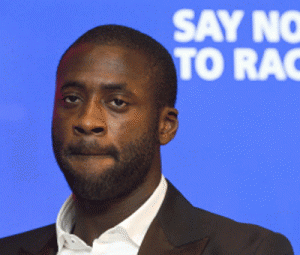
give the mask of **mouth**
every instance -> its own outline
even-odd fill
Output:
[[[96,161],[112,158],[112,156],[108,154],[96,154],[92,153],[94,154],[74,154],[70,155],[71,157],[69,158],[73,161],[87,161],[92,160],[92,161],[96,160]]]
[[[108,157],[111,155],[107,154],[99,154],[91,153],[87,154],[85,153],[81,153],[79,154],[71,154],[72,156],[79,157],[77,156],[82,157]]]
[[[90,158],[92,159],[112,157],[116,160],[118,160],[118,152],[112,145],[110,146],[100,146],[96,144],[92,143],[88,143],[82,142],[75,145],[72,145],[68,146],[64,152],[65,156],[68,157],[75,159],[77,158],[82,159],[86,159]]]

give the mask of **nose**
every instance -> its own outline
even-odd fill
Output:
[[[73,132],[77,135],[90,135],[103,136],[106,132],[106,128],[107,128],[105,120],[105,114],[100,104],[96,102],[92,102],[88,105],[87,105],[85,109],[83,109],[78,118],[78,120],[73,127]]]

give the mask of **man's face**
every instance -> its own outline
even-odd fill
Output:
[[[142,183],[151,169],[153,158],[159,154],[159,141],[157,132],[158,126],[158,118],[154,105],[153,89],[150,81],[151,72],[146,58],[141,52],[118,46],[99,46],[91,44],[83,44],[74,47],[65,55],[58,69],[54,111],[53,115],[52,132],[53,148],[57,161],[74,193],[78,196],[90,200],[102,201],[121,197],[129,193]]]

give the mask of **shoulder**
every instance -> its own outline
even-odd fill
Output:
[[[0,254],[3,255],[10,255],[17,254],[20,249],[30,250],[34,251],[36,250],[40,250],[49,240],[56,232],[55,228],[55,224],[52,224],[47,226],[36,229],[19,234],[7,237],[0,239]]]
[[[220,215],[215,214],[193,206],[169,181],[168,188],[165,200],[161,208],[159,215],[160,220],[163,227],[168,236],[170,241],[179,245],[191,242],[205,238],[209,239],[206,249],[204,254],[262,254],[266,255],[270,254],[274,255],[279,254],[294,254],[290,243],[287,238],[280,234],[259,226],[252,224],[241,223]]]
[[[272,254],[294,254],[290,243],[286,237],[280,234],[254,224],[249,224],[237,222],[231,219],[197,208],[195,208],[198,216],[196,221],[210,238],[210,242],[207,248],[214,252],[218,251],[222,253],[226,250],[232,254],[265,254],[263,255]]]

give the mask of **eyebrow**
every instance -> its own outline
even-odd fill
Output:
[[[125,83],[120,83],[114,84],[116,83],[113,83],[109,84],[101,84],[99,85],[99,89],[102,91],[124,91],[129,94],[133,95],[133,93],[127,89],[126,90],[127,84]],[[85,84],[77,81],[70,81],[68,82],[67,82],[61,87],[61,91],[65,90],[69,88],[76,88],[82,90],[86,90],[86,88]]]
[[[104,92],[109,91],[107,92],[118,91],[122,91],[126,93],[127,95],[132,96],[134,97],[135,95],[134,93],[126,88],[127,86],[127,84],[125,83],[116,84],[112,83],[113,84],[101,84],[100,86],[100,90]]]
[[[126,83],[122,83],[120,84],[104,84],[100,85],[100,89],[103,90],[126,90],[127,92],[126,87],[127,84]]]
[[[77,88],[83,90],[85,89],[85,85],[82,83],[73,81],[71,82],[67,82],[63,85],[62,86],[60,90],[62,91],[67,89],[70,88]]]

